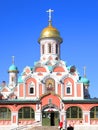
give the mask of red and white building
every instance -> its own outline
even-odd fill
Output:
[[[67,124],[76,125],[94,125],[98,124],[98,100],[96,99],[91,99],[90,96],[88,89],[89,85],[89,81],[84,74],[84,77],[81,77],[77,71],[76,67],[74,66],[67,66],[65,61],[61,60],[60,57],[60,46],[63,41],[62,37],[61,37],[59,32],[56,28],[52,26],[52,24],[51,15],[49,18],[49,25],[41,31],[41,32],[40,36],[38,40],[40,47],[40,57],[39,61],[35,63],[33,67],[26,66],[20,76],[18,78],[18,69],[14,63],[14,61],[8,70],[9,78],[9,83],[7,84],[3,81],[0,88],[0,125],[19,125],[30,124],[35,122],[39,122],[42,125],[58,125],[58,121],[62,121],[65,126],[66,122]]]

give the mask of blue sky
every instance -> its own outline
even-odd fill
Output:
[[[98,0],[52,0],[54,1],[48,0],[0,0],[0,81],[1,83],[4,79],[7,83],[8,81],[8,73],[7,73],[9,66],[13,63],[11,58],[14,54],[15,58],[15,63],[21,73],[24,67],[27,66],[32,66],[34,65],[34,61],[38,61],[40,57],[40,50],[39,52],[40,47],[38,42],[37,42],[41,32],[43,28],[47,26],[48,24],[48,14],[45,12],[50,8],[54,10],[54,12],[52,15],[53,22],[53,26],[57,28],[60,32],[61,35],[63,39],[63,43],[61,45],[61,59],[67,62],[67,65],[75,65],[81,76],[83,76],[83,67],[86,66],[86,73],[87,77],[90,81],[90,85],[89,90],[92,98],[93,97],[98,97]]]

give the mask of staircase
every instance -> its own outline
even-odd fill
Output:
[[[27,129],[30,130],[58,130],[58,126],[38,126],[33,128]]]

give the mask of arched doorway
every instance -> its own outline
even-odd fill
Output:
[[[59,122],[59,112],[57,108],[53,106],[49,107],[51,106],[48,105],[44,107],[42,111],[42,125],[45,126],[58,126]]]

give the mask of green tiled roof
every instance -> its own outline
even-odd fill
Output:
[[[22,77],[20,76],[19,75],[18,82],[18,83],[22,83],[23,81]]]
[[[76,103],[83,104],[90,104],[88,103],[93,104],[97,103],[98,105],[98,97],[97,99],[93,98],[89,99],[79,100],[68,100],[64,99],[61,101],[67,104],[78,104]]]
[[[82,78],[78,81],[81,82],[85,85],[89,85],[89,80],[85,77]]]
[[[13,63],[9,68],[8,72],[9,70],[9,72],[12,71],[18,71],[18,69]]]
[[[27,104],[28,102],[28,104],[35,103],[39,103],[40,101],[36,99],[37,100],[23,100],[17,99],[14,99],[10,100],[0,100],[0,104],[14,104],[12,103],[21,104],[19,103],[23,104]]]
[[[52,66],[48,66],[49,71],[52,71],[53,67],[52,69]]]

